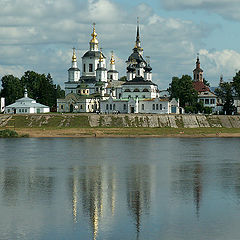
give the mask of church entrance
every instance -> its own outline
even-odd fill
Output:
[[[70,107],[70,111],[72,114],[73,110],[73,104],[71,104]]]
[[[130,112],[133,113],[134,113],[134,107],[130,107]]]

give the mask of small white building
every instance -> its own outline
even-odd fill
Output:
[[[1,97],[0,100],[0,113],[3,113],[5,110],[5,98]]]
[[[5,107],[5,113],[10,114],[25,114],[42,113],[48,113],[50,112],[50,108],[49,107],[42,104],[35,102],[37,101],[28,97],[27,91],[25,88],[24,97],[17,100],[16,101],[16,102]]]

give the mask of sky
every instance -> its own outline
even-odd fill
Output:
[[[201,67],[204,71],[204,77],[213,86],[217,86],[221,75],[225,81],[230,81],[235,74],[240,68],[240,46],[239,42],[240,36],[240,0],[152,0],[146,1],[110,0],[0,0],[1,11],[0,18],[0,77],[9,74],[20,77],[29,70],[52,75],[54,82],[64,87],[64,83],[67,79],[67,71],[71,64],[72,48],[76,47],[79,68],[81,68],[81,58],[84,53],[89,50],[89,42],[91,38],[92,22],[96,22],[96,31],[98,35],[99,44],[109,63],[112,50],[116,59],[116,66],[120,76],[126,75],[126,60],[131,53],[135,43],[137,17],[139,17],[140,25],[141,45],[144,50],[144,57],[149,56],[153,71],[153,82],[158,84],[160,90],[168,88],[173,76],[180,77],[185,74],[192,75],[198,52],[200,57]]]

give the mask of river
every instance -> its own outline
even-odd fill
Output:
[[[87,239],[100,240],[130,240],[135,239],[148,240],[214,240],[232,240],[239,239],[240,233],[240,138],[234,138],[62,138],[28,138],[24,139],[0,139],[0,239],[50,240],[54,239],[63,240]]]

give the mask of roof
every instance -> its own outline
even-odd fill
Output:
[[[204,84],[204,82],[200,81],[195,81],[197,82],[193,82],[193,86],[194,88],[197,92],[201,92],[210,91],[209,87]]]
[[[33,99],[26,97],[27,98],[23,98],[19,99],[14,103],[7,106],[5,107],[8,108],[49,108],[48,106],[38,103]]]
[[[103,71],[107,71],[107,69],[103,67],[98,67],[96,70],[96,71],[99,70]]]
[[[134,48],[134,49],[133,53],[129,56],[128,61],[129,62],[133,62],[131,61],[136,60],[137,63],[143,62],[146,63],[146,62],[138,51],[138,50]]]
[[[80,69],[78,68],[72,68],[72,67],[67,70],[69,71],[80,71]]]
[[[99,51],[92,51],[90,50],[88,51],[84,54],[82,58],[89,57],[93,57],[100,58],[101,52]],[[103,58],[107,58],[103,55],[102,53]]]
[[[108,73],[118,73],[118,71],[116,70],[109,70]]]
[[[142,77],[135,77],[133,80],[125,82],[123,85],[153,85],[157,86],[158,85],[152,82],[153,81],[148,81],[146,80]]]

